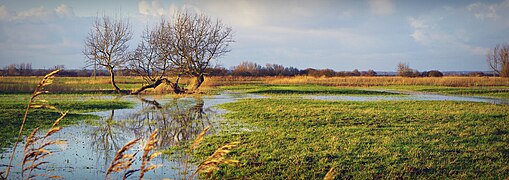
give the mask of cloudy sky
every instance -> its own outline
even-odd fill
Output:
[[[252,61],[260,64],[273,63],[300,68],[331,68],[336,70],[371,69],[379,71],[394,71],[398,62],[410,63],[410,67],[423,71],[433,69],[444,70],[489,70],[485,60],[485,54],[491,48],[500,43],[509,43],[509,0],[489,1],[430,0],[426,1],[392,0],[316,0],[312,1],[298,0],[157,0],[92,0],[80,1],[58,0],[0,0],[0,67],[15,63],[31,62],[34,68],[46,68],[56,65],[65,65],[66,69],[84,68],[83,43],[95,17],[103,14],[129,18],[135,37],[131,43],[135,47],[144,28],[158,21],[161,17],[170,15],[177,9],[185,9],[208,14],[214,18],[218,18],[233,28],[235,41],[232,45],[232,51],[219,59],[217,63],[227,68],[238,64],[242,61]]]

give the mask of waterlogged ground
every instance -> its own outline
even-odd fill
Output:
[[[44,160],[49,162],[44,170],[36,173],[61,176],[65,179],[79,178],[100,179],[104,178],[106,172],[117,150],[129,141],[138,138],[147,139],[153,130],[159,129],[159,141],[158,150],[166,150],[174,146],[185,144],[192,140],[207,126],[212,125],[210,132],[214,132],[217,126],[218,114],[225,112],[213,106],[248,97],[242,94],[227,94],[225,95],[206,96],[195,98],[191,97],[181,98],[140,96],[126,96],[118,98],[123,101],[133,102],[133,106],[129,108],[115,109],[89,113],[82,119],[74,119],[75,123],[66,125],[59,133],[55,134],[52,138],[66,140],[66,144],[51,150],[58,151]],[[153,160],[153,164],[162,164],[163,166],[145,175],[148,179],[178,178],[183,177],[180,173],[185,170],[191,171],[196,166],[187,162],[192,160],[185,155],[176,157],[165,154]],[[9,177],[15,179],[21,178],[21,172],[20,165],[24,144],[19,145],[13,161],[14,166]],[[0,164],[5,170],[11,152],[9,148],[4,148],[4,152],[0,154]],[[118,97],[106,96],[97,96],[98,99],[110,99]],[[139,168],[141,160],[137,159],[132,166]],[[140,151],[142,145],[137,145],[135,149]],[[122,176],[114,174],[113,179],[119,178]],[[139,176],[135,173],[134,177]]]
[[[154,129],[159,129],[160,134],[158,150],[165,150],[165,154],[157,158],[152,163],[164,165],[144,177],[154,179],[170,178],[175,179],[183,178],[182,171],[192,172],[196,166],[219,147],[232,141],[241,141],[239,147],[231,152],[229,158],[241,161],[236,167],[224,166],[212,175],[219,179],[236,179],[244,177],[267,179],[321,179],[332,167],[335,175],[347,178],[443,178],[505,178],[509,176],[509,106],[506,99],[434,94],[424,93],[357,89],[305,85],[296,86],[245,85],[222,87],[219,95],[176,98],[169,96],[126,96],[119,98],[116,103],[131,102],[133,105],[102,109],[82,108],[87,110],[77,111],[74,123],[68,123],[62,131],[56,134],[54,138],[67,140],[67,144],[55,149],[59,151],[46,159],[50,163],[42,173],[62,176],[66,179],[102,179],[116,151],[127,142],[136,138],[146,139]],[[191,157],[181,152],[178,147],[185,147],[208,125],[212,127],[205,140]],[[9,178],[20,178],[21,147],[14,162],[13,174]],[[0,155],[2,170],[8,162],[9,147]],[[87,103],[79,105],[49,98],[64,107],[84,107]],[[117,99],[112,96],[98,96],[99,101]],[[89,101],[88,98],[65,97],[71,99]],[[133,166],[138,168],[140,163],[138,159]],[[111,178],[118,179],[120,175],[114,174]],[[140,144],[135,149],[142,149]]]

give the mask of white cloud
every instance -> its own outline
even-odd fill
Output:
[[[12,12],[4,5],[0,6],[0,20],[9,21],[26,21],[24,20],[35,22],[55,20],[55,19],[63,17],[70,17],[74,16],[74,11],[69,5],[62,4],[52,10],[42,6],[34,8],[31,8],[27,10],[16,12]]]
[[[150,1],[146,0],[140,0],[138,4],[138,9],[139,13],[143,15],[156,16],[160,16],[167,15],[168,13],[163,7],[160,0],[154,0]]]
[[[392,1],[390,0],[370,0],[369,3],[370,9],[371,7],[371,12],[376,15],[389,15],[393,13],[394,13],[394,5]]]
[[[467,10],[473,13],[475,17],[482,20],[487,19],[495,19],[499,18],[499,15],[497,13],[497,4],[485,4],[480,2],[476,2],[467,6]]]
[[[74,12],[72,8],[73,7],[68,6],[64,4],[62,4],[60,5],[53,10],[57,13],[56,14],[63,16],[74,16]]]

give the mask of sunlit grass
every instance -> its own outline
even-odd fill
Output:
[[[294,99],[248,99],[220,106],[230,111],[226,116],[226,124],[245,124],[240,128],[230,127],[206,139],[199,155],[203,158],[212,152],[214,147],[229,141],[242,141],[237,150],[230,154],[240,161],[239,167],[224,167],[213,175],[217,178],[226,179],[244,177],[267,179],[321,179],[333,167],[338,177],[349,178],[411,178],[437,179],[448,178],[494,178],[499,179],[509,177],[509,130],[509,106],[482,103],[443,101],[388,101],[366,102],[340,102]]]

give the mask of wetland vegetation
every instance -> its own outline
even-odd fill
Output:
[[[64,151],[77,151],[83,146],[80,142],[89,143],[93,146],[79,151],[92,159],[75,164],[67,165],[61,169],[85,168],[90,170],[77,174],[101,178],[112,160],[116,150],[129,141],[137,138],[146,139],[154,129],[158,129],[157,144],[154,149],[163,153],[156,161],[164,165],[146,174],[147,178],[187,178],[205,161],[219,149],[226,145],[223,161],[231,164],[217,165],[214,171],[200,173],[197,177],[226,178],[254,177],[266,179],[321,179],[328,173],[337,178],[504,178],[509,176],[509,130],[509,105],[481,102],[429,100],[425,101],[400,98],[417,94],[438,94],[449,97],[488,97],[506,101],[509,93],[507,86],[471,86],[463,87],[423,85],[351,86],[318,85],[314,83],[272,84],[272,78],[259,78],[231,79],[214,77],[205,82],[202,93],[197,95],[155,95],[117,96],[105,91],[90,92],[86,87],[81,93],[77,91],[45,95],[45,99],[52,105],[70,112],[61,123],[70,143],[60,156],[49,160],[58,162],[62,159],[75,159],[74,155]],[[11,144],[30,95],[25,93],[4,92],[0,97],[2,129],[3,149],[8,151]],[[24,135],[36,127],[49,128],[59,113],[49,110],[30,110]],[[56,78],[54,86],[65,86],[72,84],[82,84],[87,81]],[[127,84],[119,83],[119,87],[139,86],[140,80],[121,77]],[[348,100],[348,97],[373,98],[386,97],[390,100],[361,101]],[[347,97],[346,100],[316,100],[305,97]],[[203,141],[190,152],[188,147],[196,137]],[[9,78],[8,83],[14,89],[25,85]],[[103,86],[110,89],[108,82],[90,82],[91,87]],[[60,172],[66,178],[78,176],[49,168],[50,171]],[[2,160],[3,165],[7,156],[3,155]],[[110,173],[109,177],[119,177]]]

